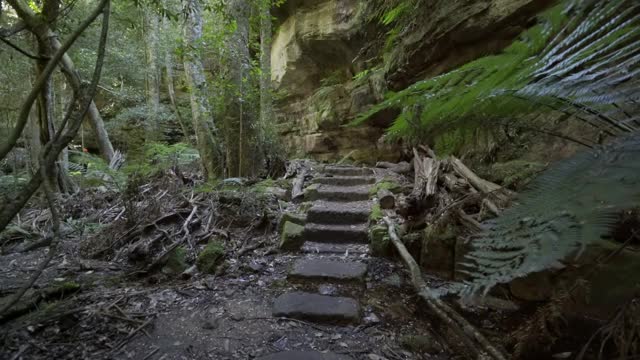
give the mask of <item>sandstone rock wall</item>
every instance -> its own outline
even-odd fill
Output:
[[[286,147],[292,155],[309,156],[326,161],[337,160],[349,154],[352,159],[370,163],[380,160],[396,160],[400,155],[399,146],[382,141],[385,127],[389,125],[397,114],[390,112],[382,114],[364,126],[354,127],[345,126],[360,113],[381,100],[388,89],[396,90],[404,88],[417,80],[444,72],[480,56],[498,51],[507,45],[523,30],[530,25],[534,15],[553,1],[545,0],[434,0],[416,10],[418,21],[401,33],[393,48],[383,56],[381,46],[388,30],[379,25],[368,22],[363,14],[366,6],[374,6],[383,0],[290,0],[278,15],[280,21],[272,46],[272,78],[277,95],[276,112],[279,132]],[[375,66],[376,70],[362,78],[353,76]]]

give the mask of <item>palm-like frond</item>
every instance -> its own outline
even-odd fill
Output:
[[[408,139],[415,133],[436,136],[467,126],[484,128],[492,125],[491,119],[502,119],[547,110],[558,110],[575,116],[620,139],[615,142],[580,154],[557,164],[534,182],[529,190],[520,195],[515,206],[508,210],[473,241],[474,250],[468,255],[465,264],[466,270],[471,276],[469,291],[487,290],[493,286],[533,272],[560,266],[569,255],[577,255],[590,243],[599,239],[615,221],[618,211],[640,204],[640,131],[640,117],[634,115],[640,108],[640,3],[636,0],[568,0],[544,13],[538,25],[530,29],[500,54],[481,58],[445,74],[419,82],[400,92],[389,94],[386,100],[358,118],[354,123],[360,123],[379,111],[391,107],[402,108],[402,112],[388,131],[393,136]]]
[[[472,276],[469,291],[487,290],[499,283],[507,282],[530,273],[559,266],[562,260],[571,255],[578,256],[587,245],[605,235],[621,210],[636,206],[640,203],[640,134],[636,133],[597,149],[584,152],[558,163],[535,180],[528,191],[524,192],[516,199],[517,204],[506,211],[472,242],[474,249],[467,257],[466,272]]]
[[[390,107],[403,108],[403,113],[388,130],[392,137],[408,138],[418,128],[436,136],[450,129],[465,126],[488,126],[487,119],[506,118],[547,109],[560,109],[574,113],[612,134],[630,131],[640,127],[637,119],[630,120],[626,109],[637,106],[640,96],[640,3],[634,0],[592,1],[574,0],[554,7],[540,17],[540,23],[526,32],[501,54],[483,57],[445,74],[416,83],[402,91],[388,94],[387,99],[357,118],[353,124],[362,123],[379,111]]]

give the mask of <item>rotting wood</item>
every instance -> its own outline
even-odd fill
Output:
[[[381,209],[391,209],[395,207],[395,198],[394,194],[390,191],[386,189],[380,189],[377,194],[379,204]]]
[[[505,360],[508,358],[487,340],[478,330],[459,314],[443,301],[433,296],[422,276],[421,270],[419,266],[400,239],[395,230],[395,223],[388,217],[383,218],[388,227],[388,232],[391,240],[410,272],[412,282],[418,294],[425,302],[430,310],[457,333],[474,341],[464,343],[475,343],[479,347],[472,349],[477,352],[482,352],[497,360]]]
[[[505,205],[513,194],[510,190],[504,188],[494,183],[481,178],[461,162],[463,161],[453,156],[449,158],[448,162],[457,174],[467,180],[473,188],[485,194],[493,196],[501,205]]]
[[[396,173],[400,174],[404,174],[409,173],[412,169],[412,167],[410,163],[406,162],[395,163],[387,162],[377,162],[375,167],[380,168],[387,169]]]
[[[307,173],[306,169],[302,169],[304,170],[299,171],[296,177],[293,182],[292,193],[292,199],[294,202],[302,199],[304,194],[303,189],[304,181]]]

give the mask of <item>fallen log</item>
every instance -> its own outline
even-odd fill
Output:
[[[377,194],[379,204],[381,209],[391,209],[395,207],[395,198],[394,194],[390,191],[386,189],[380,189]]]
[[[451,156],[448,161],[449,163],[457,174],[467,180],[472,187],[485,194],[489,194],[493,196],[504,206],[509,200],[509,199],[513,194],[512,192],[494,183],[481,178],[461,162],[461,160],[453,156]]]
[[[411,170],[411,164],[403,161],[403,162],[398,163],[384,162],[377,162],[376,165],[377,168],[382,168],[390,170],[399,174],[405,174],[410,172]]]
[[[384,217],[384,220],[388,227],[388,233],[391,240],[410,272],[412,282],[419,296],[424,300],[431,311],[461,337],[466,344],[473,347],[473,351],[480,354],[484,353],[493,359],[500,360],[507,360],[506,356],[489,342],[478,330],[459,314],[443,301],[432,295],[423,278],[421,270],[417,262],[413,258],[395,231],[395,225],[389,217]]]

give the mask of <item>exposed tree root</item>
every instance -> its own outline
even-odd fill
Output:
[[[384,220],[388,227],[388,232],[393,244],[410,271],[412,282],[418,294],[426,303],[431,311],[453,330],[465,339],[464,341],[467,345],[472,346],[474,351],[488,355],[493,359],[502,360],[507,360],[506,356],[489,342],[486,338],[465,319],[443,301],[433,296],[426,284],[424,280],[419,266],[400,239],[395,230],[395,224],[389,217],[385,217]]]

